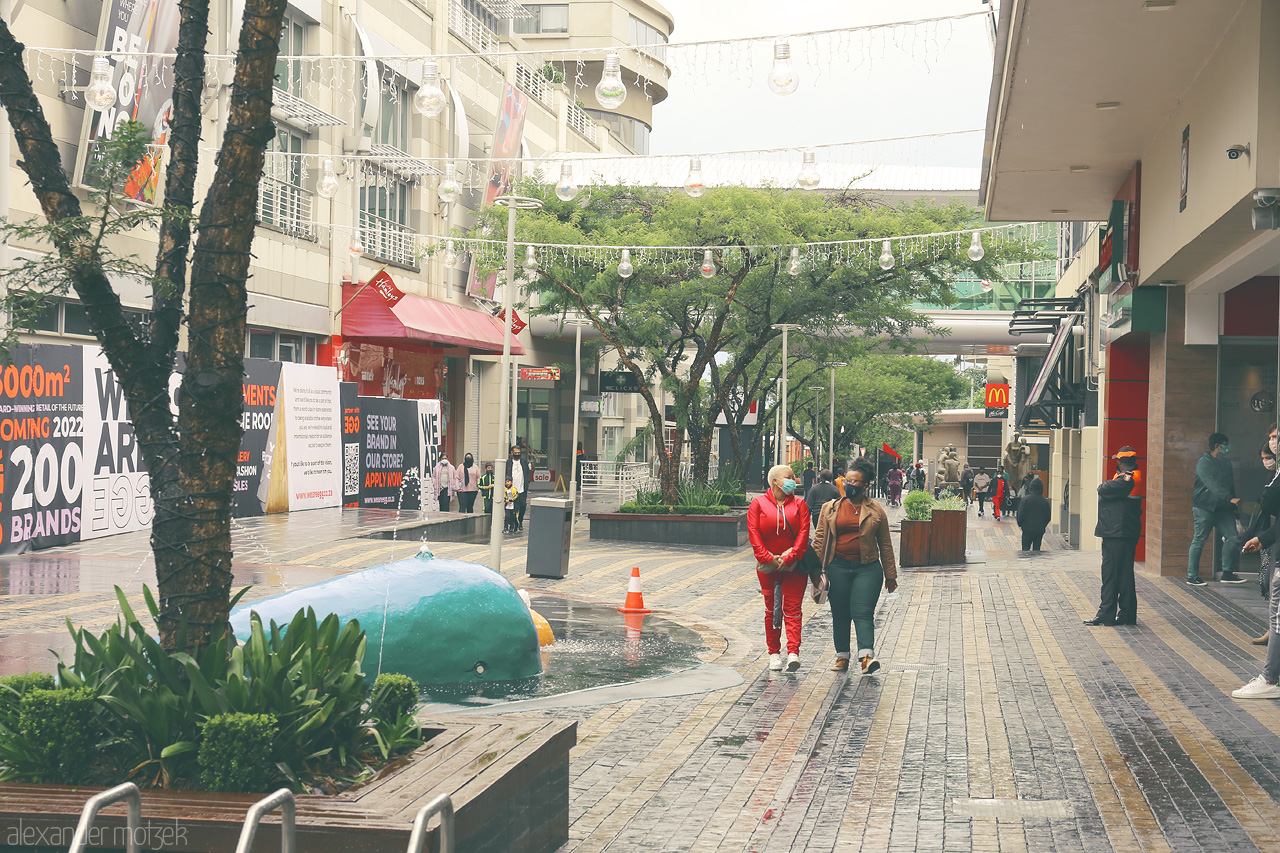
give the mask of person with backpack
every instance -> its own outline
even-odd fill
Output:
[[[973,502],[973,490],[975,475],[971,467],[966,462],[961,473],[960,483],[962,495],[966,508]]]
[[[1017,523],[1022,532],[1021,551],[1040,551],[1044,534],[1051,519],[1051,506],[1043,494],[1044,489],[1043,482],[1036,476],[1029,483],[1026,496],[1022,498],[1016,516]]]

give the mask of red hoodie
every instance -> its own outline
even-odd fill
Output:
[[[810,512],[805,502],[794,495],[785,497],[780,506],[775,500],[771,490],[753,499],[748,510],[748,534],[757,563],[770,563],[773,559],[773,555],[791,551],[791,559],[784,565],[791,566],[806,552],[810,529]]]

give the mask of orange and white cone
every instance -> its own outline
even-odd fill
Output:
[[[624,613],[636,613],[643,614],[652,613],[645,606],[643,600],[638,566],[633,568],[624,605],[619,607],[618,611]]]

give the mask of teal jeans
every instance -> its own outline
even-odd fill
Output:
[[[1216,531],[1224,540],[1222,551],[1222,569],[1223,573],[1235,571],[1239,564],[1240,546],[1234,509],[1211,511],[1193,506],[1193,539],[1189,549],[1188,579],[1198,578],[1201,554],[1212,532]]]
[[[830,584],[828,594],[833,620],[833,641],[837,655],[850,657],[850,624],[854,627],[859,650],[874,649],[874,613],[884,581],[883,567],[879,561],[864,564],[835,557],[825,570]]]

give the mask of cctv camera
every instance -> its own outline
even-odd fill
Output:
[[[1227,147],[1227,159],[1234,160],[1238,159],[1242,156],[1248,157],[1250,154],[1250,148],[1249,144],[1238,144]]]
[[[1280,198],[1280,188],[1259,188],[1254,191],[1253,198],[1256,204],[1261,207],[1268,207],[1274,205]]]

